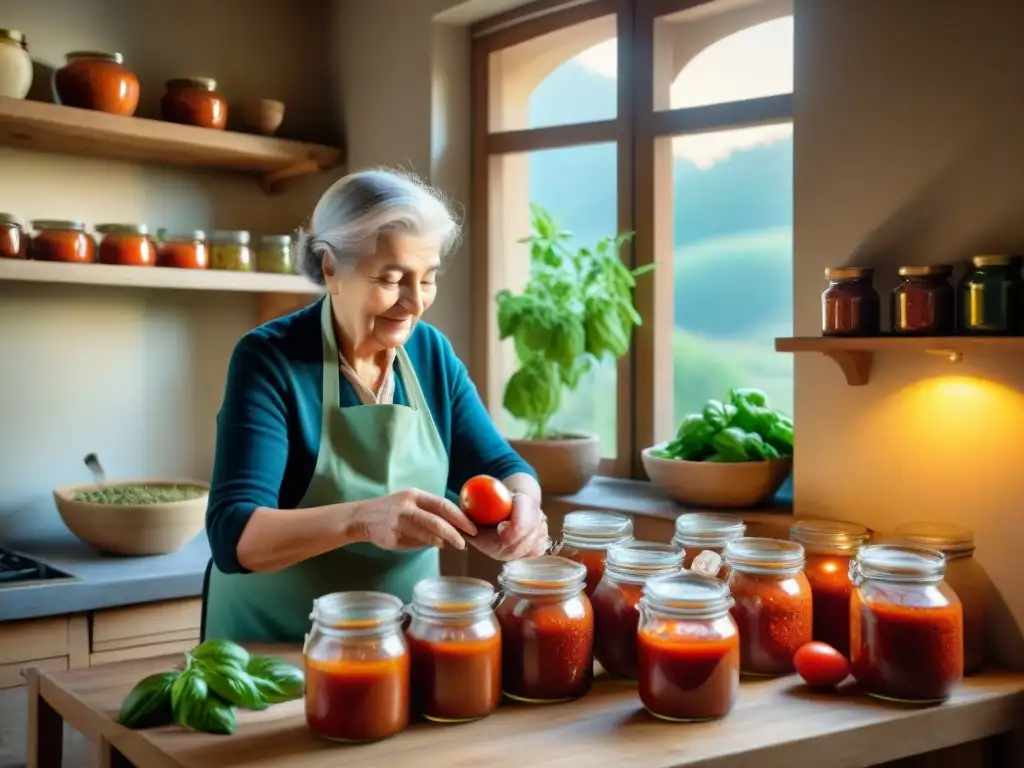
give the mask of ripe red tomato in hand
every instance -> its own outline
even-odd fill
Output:
[[[798,649],[794,656],[794,665],[798,674],[810,687],[819,688],[828,688],[835,687],[847,677],[850,671],[849,662],[840,652],[828,644],[816,640],[805,644]]]
[[[463,486],[460,493],[460,506],[464,513],[478,526],[495,526],[510,517],[512,510],[512,494],[502,482],[490,476],[479,475],[469,479]]]

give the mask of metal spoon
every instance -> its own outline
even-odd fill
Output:
[[[89,453],[84,458],[84,462],[91,473],[94,481],[96,485],[101,486],[105,484],[105,474],[97,455],[94,453]]]

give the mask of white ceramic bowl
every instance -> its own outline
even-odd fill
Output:
[[[660,458],[652,455],[653,451],[665,448],[663,444],[642,450],[642,462],[651,482],[675,500],[687,505],[714,508],[750,508],[772,497],[792,471],[792,458],[736,463],[700,462]]]

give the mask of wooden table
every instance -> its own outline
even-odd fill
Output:
[[[104,766],[136,766],[140,768],[224,768],[230,766],[277,768],[426,766],[595,766],[735,768],[850,768],[869,766],[1019,730],[1024,706],[1024,675],[992,672],[968,679],[944,706],[911,708],[880,703],[853,693],[811,694],[794,678],[743,683],[737,709],[720,721],[698,724],[673,724],[654,720],[641,709],[634,685],[599,678],[590,694],[576,702],[548,706],[508,705],[484,720],[452,727],[419,722],[394,738],[368,745],[339,745],[317,739],[306,729],[302,700],[280,704],[261,712],[239,712],[237,733],[232,736],[203,735],[172,726],[140,731],[127,730],[114,721],[124,696],[143,676],[172,668],[180,656],[111,664],[68,672],[25,671],[29,682],[29,768],[55,768],[60,765],[62,721],[98,743]],[[254,648],[300,662],[301,655],[296,647]],[[1024,753],[1000,757],[1006,766],[1024,766]]]

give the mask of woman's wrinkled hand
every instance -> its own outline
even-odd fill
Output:
[[[514,493],[513,498],[513,506],[510,518],[500,523],[495,527],[482,530],[467,540],[471,545],[484,554],[496,560],[507,561],[546,554],[551,545],[546,517],[535,500],[524,493]]]
[[[477,528],[456,505],[444,498],[416,489],[410,489],[362,502],[353,515],[352,522],[355,540],[368,542],[386,550],[400,550],[450,546],[460,550],[466,548],[465,536],[478,535]]]

